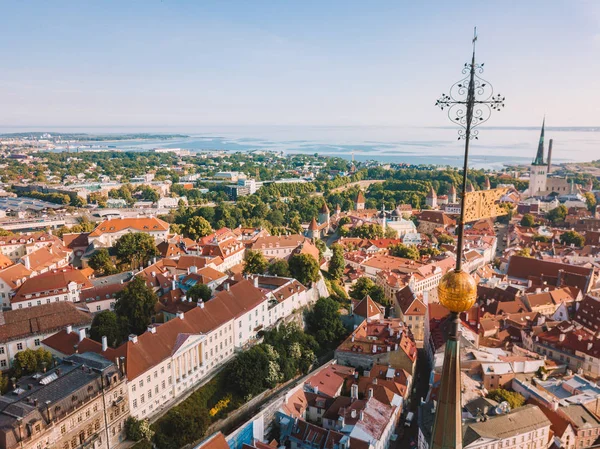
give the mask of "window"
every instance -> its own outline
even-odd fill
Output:
[[[97,311],[101,311],[101,306],[99,305],[97,305],[96,308]]]
[[[150,390],[148,390],[147,394],[149,400],[152,396],[152,391]]]
[[[155,386],[155,394],[158,394],[159,392],[159,386],[157,386],[159,385]]]
[[[149,374],[147,377],[147,383],[150,383],[151,381],[151,377]]]
[[[163,380],[161,384],[162,389],[165,389],[165,381]]]
[[[140,389],[142,386],[143,388],[144,383],[142,378],[139,382]]]
[[[61,434],[64,434],[66,431],[66,426],[63,424],[60,429]]]
[[[37,348],[37,346],[40,346],[40,339],[36,339],[34,340],[34,344]]]
[[[133,402],[133,407],[134,409],[137,408],[137,399],[134,399]]]
[[[19,351],[23,350],[23,344],[21,343],[17,343],[17,350]]]
[[[96,420],[94,425],[94,429],[97,430],[101,429],[100,428],[100,421],[98,420]]]
[[[158,371],[155,371],[154,374],[154,378],[157,378],[158,374]]]
[[[4,346],[1,346],[0,349],[0,354],[4,354],[5,353],[5,349]]]
[[[6,367],[7,365],[7,361],[5,360],[0,360],[0,366],[2,367]]]
[[[134,384],[132,384],[132,392],[135,392],[136,390],[136,385]]]
[[[165,366],[161,367],[161,374],[164,374],[164,367]]]
[[[143,405],[145,402],[145,396],[143,393],[140,398],[140,401]]]
[[[172,383],[172,376],[169,376],[168,380],[168,384],[171,385]]]

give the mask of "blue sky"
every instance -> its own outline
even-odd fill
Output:
[[[507,106],[489,125],[506,126],[538,125],[544,112],[553,126],[600,126],[600,3],[594,0],[422,2],[394,1],[159,1],[31,1],[2,1],[0,15],[4,18],[0,32],[0,123],[5,126],[150,126],[275,125],[446,126],[445,118],[433,106],[435,99],[460,77],[460,70],[469,57],[473,25],[479,29],[478,56],[486,67],[485,75],[507,99]]]

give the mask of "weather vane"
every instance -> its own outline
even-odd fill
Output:
[[[459,313],[468,311],[474,304],[477,296],[477,284],[471,275],[462,269],[462,262],[464,246],[464,223],[503,214],[497,203],[506,189],[497,189],[467,193],[468,167],[468,157],[470,140],[479,138],[476,127],[490,119],[493,110],[501,110],[504,106],[504,96],[494,93],[493,87],[481,77],[484,64],[477,64],[475,58],[475,46],[477,39],[477,32],[475,27],[472,43],[473,47],[471,63],[466,63],[462,71],[464,78],[452,85],[450,92],[441,96],[435,103],[443,110],[447,110],[449,119],[459,126],[458,139],[464,139],[465,143],[460,215],[459,219],[455,269],[443,276],[438,286],[438,298],[440,303],[450,310],[450,329],[445,349],[440,390],[430,448],[435,449],[462,449],[462,421],[460,352],[459,337]]]

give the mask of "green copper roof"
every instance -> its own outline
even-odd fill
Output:
[[[459,353],[460,346],[458,332],[455,330],[446,343],[440,388],[436,413],[432,435],[432,439],[430,447],[433,449],[462,449],[462,435],[461,384],[460,358]]]
[[[544,161],[544,137],[545,121],[545,117],[543,121],[539,142],[538,147],[538,148],[535,160],[533,161],[533,165],[547,165]]]

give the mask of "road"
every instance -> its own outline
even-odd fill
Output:
[[[417,413],[417,409],[421,402],[421,398],[425,398],[428,394],[430,370],[428,359],[424,349],[419,349],[417,364],[415,372],[415,381],[413,387],[413,392],[409,401],[406,405],[403,415],[395,432],[399,437],[395,442],[391,442],[390,449],[403,449],[416,447],[418,436]],[[408,411],[412,411],[414,415],[411,426],[408,427],[404,426],[404,419]]]

